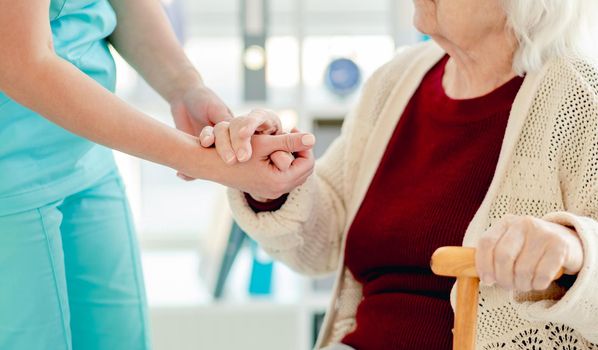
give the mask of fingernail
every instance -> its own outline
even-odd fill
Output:
[[[239,161],[243,162],[247,160],[249,155],[247,151],[243,149],[242,149],[237,152],[237,157]]]
[[[310,134],[306,134],[308,135],[304,135],[301,139],[303,145],[306,146],[313,146],[315,143],[315,136]]]
[[[242,127],[239,131],[240,134],[244,135],[247,131],[247,127]]]
[[[230,164],[234,162],[235,158],[235,157],[234,153],[230,152],[226,152],[225,155],[226,163]]]

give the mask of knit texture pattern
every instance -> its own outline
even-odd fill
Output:
[[[506,214],[530,215],[575,228],[582,241],[584,250],[584,265],[572,285],[566,288],[555,283],[546,292],[512,293],[493,286],[481,286],[480,291],[477,332],[477,349],[548,350],[569,350],[598,349],[598,195],[598,64],[584,59],[559,58],[551,60],[540,72],[528,74],[513,106],[494,180],[485,199],[464,236],[464,246],[474,246],[485,230]],[[409,98],[406,90],[414,90],[423,76],[445,53],[432,42],[404,49],[390,62],[378,70],[366,84],[359,103],[347,117],[341,135],[318,162],[315,173],[306,183],[289,194],[288,200],[278,211],[255,213],[248,205],[242,192],[229,190],[229,201],[237,222],[275,258],[301,273],[315,276],[337,272],[337,283],[317,347],[323,347],[338,342],[355,327],[355,312],[362,298],[362,288],[344,265],[343,254],[346,234],[363,197],[357,189],[367,187],[375,171],[366,165],[379,162],[388,139],[382,136],[385,128],[378,124],[401,114],[403,110],[389,110],[388,106],[405,105]],[[378,154],[366,151],[377,147],[381,150]]]

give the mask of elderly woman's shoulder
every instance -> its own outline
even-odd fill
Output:
[[[569,85],[569,88],[580,89],[584,90],[598,100],[598,60],[590,57],[574,56],[568,56],[555,59],[550,63],[547,72],[548,75],[552,75],[556,78]]]

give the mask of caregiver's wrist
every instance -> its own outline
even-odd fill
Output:
[[[180,138],[177,143],[176,150],[173,151],[173,163],[171,167],[179,172],[195,179],[213,180],[218,177],[215,174],[214,164],[210,160],[215,157],[213,149],[208,149],[201,147],[198,137],[182,132],[180,132]]]
[[[203,79],[198,71],[191,64],[183,67],[175,74],[163,95],[169,104],[175,103],[183,99],[188,92],[194,90],[207,88],[203,81]]]

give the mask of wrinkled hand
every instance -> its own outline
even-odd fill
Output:
[[[263,201],[276,199],[303,184],[312,173],[315,161],[311,150],[312,146],[305,145],[302,140],[307,134],[294,133],[281,135],[256,135],[251,138],[251,144],[253,151],[252,157],[247,161],[224,166],[220,173],[214,174],[220,183],[240,190],[250,194],[256,199]],[[271,154],[279,154],[279,161],[275,164],[271,158]]]
[[[171,111],[176,128],[194,136],[198,136],[203,128],[207,126],[212,126],[224,121],[232,119],[233,117],[231,112],[221,99],[210,89],[202,85],[199,85],[187,90],[179,96],[175,97],[171,102]],[[184,180],[194,180],[190,177],[180,173],[176,174]]]
[[[546,290],[561,269],[567,274],[573,275],[579,272],[583,264],[583,251],[582,244],[576,232],[570,228],[533,217],[526,217],[507,215],[484,233],[478,244],[476,255],[476,266],[478,274],[484,284],[490,285],[495,283],[508,290],[515,290],[523,292],[534,290]]]
[[[202,146],[209,147],[215,145],[218,153],[227,164],[231,164],[248,161],[252,155],[251,139],[254,134],[273,135],[279,135],[283,133],[281,122],[277,115],[273,111],[257,109],[244,116],[239,117],[219,123],[214,127],[209,126],[204,128],[199,136]],[[313,146],[315,139],[306,134],[305,146]],[[285,156],[278,154],[273,154],[273,161]]]
[[[200,134],[200,142],[202,146],[207,147],[215,146],[218,155],[229,165],[242,164],[251,160],[256,157],[263,162],[267,163],[272,167],[283,173],[288,171],[294,166],[306,163],[310,165],[310,175],[313,168],[313,156],[310,151],[315,143],[315,137],[307,133],[301,133],[296,129],[290,134],[282,134],[282,125],[277,115],[271,111],[265,110],[255,110],[247,115],[219,123],[214,127],[206,127]],[[277,198],[293,189],[305,181],[304,178],[299,184],[287,179],[283,184],[279,184],[285,191],[276,191],[278,188],[274,182],[274,192],[277,196],[268,195],[266,196],[259,194],[272,185],[268,185],[264,188],[245,192],[250,193],[255,200],[264,201]],[[256,145],[261,148],[257,151],[253,151]],[[255,135],[275,135],[257,137]],[[252,146],[252,142],[257,144]]]

